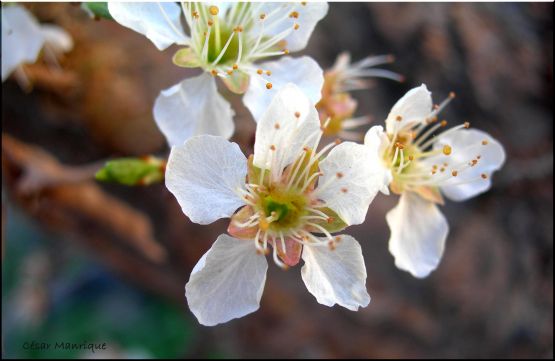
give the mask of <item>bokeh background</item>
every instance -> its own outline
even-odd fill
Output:
[[[452,90],[458,95],[442,116],[454,123],[468,121],[493,135],[505,146],[508,158],[505,167],[494,175],[492,191],[464,203],[447,203],[443,210],[451,226],[443,261],[431,276],[421,281],[396,268],[387,248],[389,232],[383,215],[397,203],[397,197],[378,196],[368,212],[366,223],[347,230],[361,242],[366,263],[371,304],[358,312],[320,306],[302,284],[299,266],[285,272],[271,265],[259,312],[214,328],[201,327],[188,309],[182,293],[193,265],[227,227],[225,219],[210,226],[192,225],[164,186],[132,187],[97,183],[89,177],[105,160],[115,157],[154,154],[165,157],[168,150],[153,121],[150,109],[158,92],[197,72],[175,67],[170,60],[177,47],[160,53],[146,38],[109,20],[92,20],[75,4],[26,4],[41,22],[60,24],[73,35],[76,47],[61,60],[61,71],[40,63],[26,67],[35,89],[25,94],[12,79],[2,84],[2,350],[4,357],[425,357],[553,357],[553,3],[394,4],[332,3],[327,17],[319,23],[305,51],[327,69],[341,51],[349,51],[355,60],[373,54],[394,54],[397,60],[386,68],[406,75],[404,84],[377,78],[370,90],[356,92],[360,115],[371,114],[377,123],[382,122],[393,103],[411,87],[426,83],[439,103]],[[255,126],[239,97],[226,93],[236,109],[237,132],[233,138],[249,154]],[[106,352],[24,349],[23,343],[28,342],[107,342]]]

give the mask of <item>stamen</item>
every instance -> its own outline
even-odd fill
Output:
[[[443,153],[443,154],[448,155],[450,155],[452,151],[452,150],[451,146],[447,145],[444,145],[443,150],[442,149]]]

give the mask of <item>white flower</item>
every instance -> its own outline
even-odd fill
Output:
[[[40,52],[43,47],[57,55],[61,53],[70,51],[73,47],[73,42],[71,37],[66,31],[59,27],[54,25],[40,25],[29,11],[22,6],[15,5],[13,6],[2,6],[2,71],[2,81],[5,81],[11,73],[18,69],[23,64],[36,62]]]
[[[440,106],[432,106],[431,92],[423,85],[411,90],[394,105],[386,120],[386,131],[380,126],[374,126],[366,133],[365,144],[380,155],[383,161],[382,166],[389,170],[390,190],[401,195],[399,204],[387,214],[386,219],[391,231],[389,250],[395,258],[396,267],[409,272],[416,277],[425,277],[436,268],[442,256],[449,227],[445,218],[435,204],[443,204],[443,195],[452,200],[462,201],[484,192],[490,188],[492,172],[500,169],[505,160],[505,152],[500,143],[484,132],[469,128],[468,122],[451,128],[437,135],[433,135],[437,130],[446,126],[446,121],[438,121],[437,115],[454,96],[453,92]]]
[[[172,147],[167,166],[166,185],[176,198],[185,213],[194,223],[207,224],[224,217],[232,217],[228,230],[232,237],[222,234],[196,266],[186,287],[186,295],[190,309],[203,325],[213,325],[246,315],[258,309],[266,275],[267,264],[264,256],[272,246],[274,262],[284,268],[296,265],[302,256],[304,263],[301,274],[304,283],[319,303],[329,306],[338,304],[352,310],[366,306],[370,300],[365,285],[366,273],[360,246],[354,238],[346,235],[332,236],[349,225],[363,223],[370,203],[383,184],[379,157],[365,146],[350,142],[330,144],[317,151],[322,132],[317,112],[310,100],[294,84],[287,84],[277,94],[257,125],[254,153],[247,160],[237,145],[217,136],[204,135],[192,137],[182,145]]]
[[[314,60],[306,56],[295,58],[285,57],[278,60],[255,65],[254,63],[268,57],[287,54],[304,49],[317,22],[327,14],[328,3],[315,2],[305,3],[239,3],[181,3],[181,7],[174,3],[121,3],[109,2],[108,7],[111,15],[117,22],[144,35],[152,41],[159,50],[163,50],[173,44],[184,46],[174,56],[174,64],[184,67],[201,68],[205,73],[195,78],[187,79],[160,93],[154,105],[154,118],[170,145],[180,145],[191,136],[203,134],[219,135],[229,139],[234,130],[233,117],[234,113],[229,104],[217,91],[215,77],[220,78],[229,89],[237,94],[245,93],[243,101],[257,122],[277,91],[287,83],[292,82],[300,86],[314,104],[320,99],[324,73]],[[188,31],[181,23],[182,12]]]
[[[404,80],[402,76],[388,70],[372,68],[377,65],[391,63],[394,59],[392,55],[374,56],[367,57],[354,63],[350,63],[350,54],[345,52],[339,55],[333,67],[324,72],[324,81],[321,100],[316,104],[322,124],[328,122],[323,135],[338,136],[346,140],[360,141],[364,135],[354,130],[373,121],[370,116],[353,117],[357,107],[357,101],[350,96],[349,92],[369,88],[371,84],[367,77],[380,77],[400,81]]]

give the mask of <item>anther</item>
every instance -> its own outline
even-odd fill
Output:
[[[296,11],[294,11],[290,13],[289,17],[293,18],[297,18],[296,19],[299,17],[299,13]]]
[[[287,55],[289,54],[289,50],[288,49],[284,49],[283,52],[286,56]]]
[[[268,82],[266,85],[266,87],[268,90],[272,88],[272,83]]]
[[[267,70],[266,73],[267,76],[271,76],[272,72],[269,70]]]
[[[307,2],[301,2],[302,7],[303,6],[306,6]]]
[[[274,128],[277,129],[275,130],[280,129],[280,124],[279,123],[275,123]]]
[[[401,115],[397,115],[399,116],[396,116],[395,120],[396,118],[396,121],[401,121],[402,120],[402,116]]]
[[[272,144],[270,147],[270,150],[275,151],[276,149],[275,145]]]
[[[478,154],[476,158],[478,159],[481,159],[481,156],[479,155]]]
[[[199,13],[197,11],[193,11],[192,14],[193,18],[198,19],[199,17]]]
[[[234,69],[232,70],[237,70],[238,68],[238,64],[233,64],[232,68]]]
[[[294,114],[296,118],[300,118],[300,114],[301,116],[300,112],[296,111],[298,112],[295,112]]]
[[[334,238],[336,243],[342,242],[340,241],[342,240],[341,236],[335,236]]]
[[[483,140],[482,143],[482,145],[487,145],[488,143],[488,141],[487,140]]]
[[[414,156],[413,155],[409,155],[408,157],[410,161],[414,160]]]
[[[208,26],[212,26],[213,24],[213,22],[210,18],[207,22]]]
[[[264,20],[266,18],[266,14],[262,13],[259,18],[261,19],[259,20]]]
[[[217,76],[218,72],[214,69],[212,71],[211,69],[211,73],[213,76]]]
[[[210,14],[214,16],[218,15],[219,11],[219,8],[216,6],[210,6],[209,9]]]
[[[333,241],[329,241],[328,244],[329,249],[333,251],[334,249],[335,251],[336,246],[335,248],[335,243]]]
[[[326,221],[328,224],[332,224],[335,220],[335,218],[333,217],[328,217]]]
[[[343,173],[339,172],[336,173],[337,178],[339,178],[339,179],[343,177]]]
[[[478,160],[474,159],[471,161],[471,165],[472,167],[475,166],[478,162]]]
[[[342,141],[338,138],[337,137],[334,141],[335,144],[337,145],[341,144]]]
[[[227,73],[228,75],[232,75],[233,74],[233,70],[228,70]]]
[[[395,147],[396,147],[402,150],[405,147],[404,144],[400,143],[401,142],[397,142],[395,143]]]
[[[470,127],[470,123],[468,122],[464,122],[464,128],[468,129]]]
[[[445,170],[444,166],[443,168],[442,166],[440,169],[440,172],[444,172]]]
[[[442,120],[440,123],[441,127],[443,127],[447,126],[448,122],[446,120]]]
[[[346,193],[348,192],[348,189],[346,188],[341,188],[341,192]]]
[[[298,30],[300,26],[298,25],[300,24],[295,23],[294,28],[293,26],[294,30]]]
[[[481,178],[486,179],[488,178],[487,174],[483,173],[481,174]]]
[[[449,98],[451,98],[452,99],[456,97],[456,94],[454,92],[450,92],[449,94]]]
[[[452,171],[452,176],[455,177],[458,175],[458,172],[455,170]]]
[[[262,75],[263,74],[263,70],[262,69],[258,69],[257,72],[257,74]]]

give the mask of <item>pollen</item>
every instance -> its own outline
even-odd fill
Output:
[[[487,174],[483,173],[481,174],[481,178],[486,179],[488,178]]]
[[[296,11],[294,11],[290,13],[289,17],[297,19],[299,17],[299,13]]]
[[[443,153],[443,154],[448,155],[449,155],[452,153],[452,149],[451,146],[447,145],[444,145],[443,150],[442,149]]]
[[[237,70],[238,68],[238,64],[233,64],[232,68],[234,69],[232,70]]]
[[[216,6],[210,6],[209,9],[210,14],[214,16],[218,15],[219,11],[219,8]]]
[[[470,127],[470,123],[468,122],[464,122],[464,128],[468,129]]]
[[[452,176],[455,177],[458,175],[458,172],[455,170],[452,171]]]
[[[272,89],[272,83],[268,82],[267,84],[266,82],[266,87],[268,90]]]
[[[343,177],[344,176],[343,173],[339,172],[336,173],[337,178],[339,178],[339,179]]]
[[[258,69],[257,72],[257,74],[262,75],[263,74],[263,70],[262,69]]]
[[[300,112],[296,111],[298,112],[294,112],[296,113],[294,114],[296,118],[300,118],[300,114],[301,116]]]
[[[482,145],[487,145],[488,143],[488,141],[487,140],[483,140],[482,143]]]
[[[447,126],[448,122],[446,120],[442,120],[440,123],[441,127],[443,127]]]
[[[341,188],[341,192],[343,193],[347,193],[348,191],[348,189],[346,188]]]
[[[294,28],[293,26],[294,30],[298,30],[300,26],[298,23],[295,23]]]

